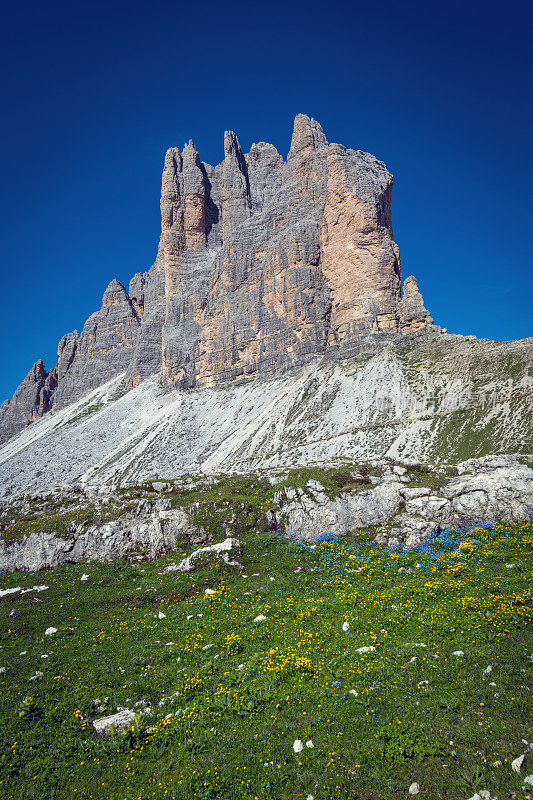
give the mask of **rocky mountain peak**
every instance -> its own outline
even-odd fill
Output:
[[[408,276],[404,282],[402,299],[398,306],[400,325],[402,333],[413,333],[420,329],[424,329],[433,324],[433,319],[425,307],[423,297],[419,290],[417,279],[413,276]]]
[[[311,149],[317,149],[322,146],[327,146],[328,142],[321,126],[317,121],[303,114],[299,114],[295,117],[290,150],[288,156],[290,158],[303,153]]]
[[[119,303],[128,302],[128,296],[124,287],[117,279],[113,279],[107,287],[103,296],[102,307],[108,307],[119,304]]]
[[[286,162],[271,143],[255,142],[245,156],[235,131],[224,132],[224,159],[215,168],[203,162],[192,139],[180,150],[173,146],[166,151],[161,182],[161,233],[156,260],[148,271],[133,276],[128,290],[115,278],[104,293],[101,309],[89,317],[81,333],[66,334],[58,345],[58,365],[48,373],[38,361],[11,400],[0,408],[0,436],[7,438],[41,413],[67,405],[122,372],[129,387],[162,370],[164,384],[182,389],[221,384],[283,372],[313,360],[373,353],[385,344],[439,335],[413,277],[406,280],[402,299],[399,249],[393,239],[390,211],[392,177],[384,164],[370,154],[329,143],[319,122],[300,113],[295,117],[289,154]]]

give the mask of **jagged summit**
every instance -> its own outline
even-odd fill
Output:
[[[128,290],[114,278],[104,293],[101,309],[88,319],[80,335],[75,331],[63,337],[58,348],[58,364],[48,372],[39,360],[8,402],[0,405],[0,442],[51,409],[63,407],[119,374],[126,373],[129,388],[161,371],[166,385],[184,389],[223,384],[249,377],[277,374],[315,359],[343,355],[371,354],[386,343],[431,337],[439,332],[424,304],[414,277],[406,280],[402,299],[400,255],[392,233],[390,209],[392,177],[384,164],[368,153],[329,143],[318,121],[300,113],[295,118],[290,148],[286,161],[270,143],[257,142],[244,154],[234,131],[224,133],[224,160],[214,167],[202,161],[192,140],[181,149],[170,147],[165,155],[161,194],[161,233],[156,260],[150,270],[132,277]]]

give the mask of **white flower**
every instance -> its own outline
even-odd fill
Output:
[[[312,740],[308,740],[306,743],[306,747],[309,749],[313,749],[314,748],[314,744],[313,744]]]
[[[348,691],[350,692],[349,693],[355,697],[358,697],[358,692],[356,690],[352,689]]]
[[[513,760],[511,766],[513,771],[517,772],[515,773],[520,773],[521,769],[521,766],[524,760],[525,757],[526,756],[522,755]]]
[[[255,619],[254,617],[254,622],[259,622],[264,621],[267,619],[266,616],[262,615],[258,615]]]
[[[452,652],[452,655],[455,656],[460,657],[464,655],[464,652],[459,650],[457,651]]]
[[[501,760],[496,760],[498,761],[493,762],[493,766],[496,767],[501,766],[502,764]]]
[[[419,794],[420,790],[419,784],[415,782],[410,785],[409,790],[408,790],[410,795],[415,795]]]
[[[6,672],[6,668],[4,667],[0,667],[0,674],[2,674]]]
[[[84,582],[88,580],[89,576],[89,574],[85,574],[84,572],[79,580]]]
[[[362,647],[356,650],[357,653],[363,653],[375,651],[377,649],[373,646],[365,646],[367,647]]]
[[[485,675],[489,675],[492,671],[492,666],[490,665],[485,669],[483,670],[483,674]]]
[[[307,800],[314,800],[314,797],[312,795],[308,795],[306,799]]]
[[[342,630],[345,632],[348,632],[350,627],[349,623],[346,621],[345,621],[342,626]]]
[[[159,611],[158,613],[158,617],[159,619],[163,619],[167,617],[166,616],[163,612]]]
[[[304,746],[302,740],[296,739],[293,744],[293,749],[295,753],[299,753],[302,752]]]
[[[53,635],[53,634],[57,633],[57,631],[58,629],[54,627],[50,627],[46,629],[45,634],[47,636]]]

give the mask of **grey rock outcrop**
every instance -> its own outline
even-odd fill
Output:
[[[401,493],[402,484],[397,482],[385,482],[372,489],[353,494],[346,494],[329,501],[326,496],[320,493],[312,499],[307,495],[303,494],[282,508],[278,514],[279,520],[286,519],[286,531],[289,536],[308,542],[315,542],[322,533],[329,532],[341,535],[351,531],[370,526],[386,523],[397,514],[402,500]]]
[[[51,399],[57,384],[57,373],[55,369],[47,373],[42,360],[38,360],[34,365],[24,380],[16,390],[11,401],[5,401],[0,407],[0,443],[6,440],[48,411],[51,406]]]
[[[209,541],[210,536],[206,531],[192,524],[187,513],[182,510],[174,510],[157,512],[137,518],[128,515],[98,527],[94,526],[87,530],[74,531],[71,536],[60,537],[50,533],[33,532],[20,541],[5,547],[0,545],[0,569],[11,570],[19,569],[32,571],[59,566],[63,564],[94,560],[104,562],[139,554],[151,559],[165,552],[175,550],[185,543],[198,544]]]
[[[421,329],[427,328],[433,324],[433,319],[425,307],[422,295],[419,290],[417,281],[414,276],[408,276],[404,282],[402,299],[398,306],[398,310],[401,330],[403,334],[413,333]]]
[[[408,465],[379,468],[374,487],[348,491],[330,498],[319,481],[309,481],[304,489],[283,485],[275,491],[268,521],[272,528],[292,538],[314,543],[326,532],[341,535],[375,525],[375,541],[381,544],[412,548],[437,529],[455,526],[469,526],[500,521],[524,522],[533,520],[533,469],[512,455],[469,460],[458,465],[458,476],[445,478],[446,470],[439,472],[443,483],[430,476],[428,486],[410,485],[421,481],[420,474]],[[164,509],[169,498],[154,499],[154,490],[150,488],[152,500],[141,496],[134,511],[121,512],[122,496],[109,487],[86,487],[84,491],[60,489],[29,498],[20,495],[2,507],[3,516],[28,510],[35,504],[52,501],[78,502],[83,509],[89,504],[100,512],[112,504],[118,517],[111,522],[85,529],[82,523],[62,536],[35,530],[20,541],[5,545],[0,540],[0,570],[37,570],[74,562],[96,560],[105,562],[124,557],[132,559],[150,558],[189,547],[196,548],[190,555],[165,567],[164,572],[189,572],[206,564],[239,567],[240,542],[233,535],[235,518],[225,505],[217,509],[217,524],[221,524],[227,537],[224,541],[211,544],[213,536],[208,530],[192,523],[191,518],[198,510],[198,503],[175,509]],[[223,519],[224,509],[229,517]]]
[[[392,235],[390,208],[392,177],[383,163],[366,153],[328,142],[320,124],[301,113],[295,120],[290,150],[286,160],[269,143],[256,143],[245,154],[234,131],[224,133],[224,160],[215,167],[202,162],[194,143],[166,151],[161,190],[161,234],[157,257],[150,270],[132,277],[128,293],[116,279],[107,288],[101,309],[89,318],[82,331],[65,335],[58,346],[58,366],[46,374],[43,365],[23,382],[8,405],[0,407],[0,435],[3,441],[49,410],[65,407],[120,373],[125,373],[125,389],[137,386],[142,380],[161,371],[166,385],[182,389],[222,384],[252,376],[270,376],[321,357],[370,354],[387,342],[432,336],[439,332],[424,306],[414,278],[407,279],[401,300],[400,256]]]
[[[496,521],[524,522],[533,520],[533,469],[514,458],[498,456],[471,460],[459,464],[458,470],[464,474],[450,480],[439,489],[405,486],[394,473],[385,474],[383,482],[372,489],[330,500],[319,492],[301,493],[278,511],[279,520],[285,519],[286,531],[290,536],[306,541],[314,541],[326,531],[342,535],[356,529],[387,523],[387,527],[377,534],[377,541],[384,544],[400,542],[411,548],[438,527],[467,526]]]

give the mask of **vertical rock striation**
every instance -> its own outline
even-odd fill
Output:
[[[255,143],[245,155],[234,131],[224,133],[224,160],[216,168],[201,161],[194,142],[166,151],[161,192],[161,234],[156,261],[148,272],[135,274],[127,291],[116,279],[106,288],[101,309],[90,317],[81,333],[67,334],[58,345],[58,365],[48,373],[39,361],[9,401],[0,406],[0,437],[6,438],[51,408],[65,406],[123,371],[129,388],[161,370],[165,384],[183,389],[219,384],[254,375],[271,375],[320,357],[371,353],[388,341],[438,334],[413,277],[406,280],[402,299],[399,249],[393,239],[390,208],[392,178],[384,164],[368,153],[329,143],[319,123],[300,113],[295,119],[290,149],[286,160],[268,142]]]

